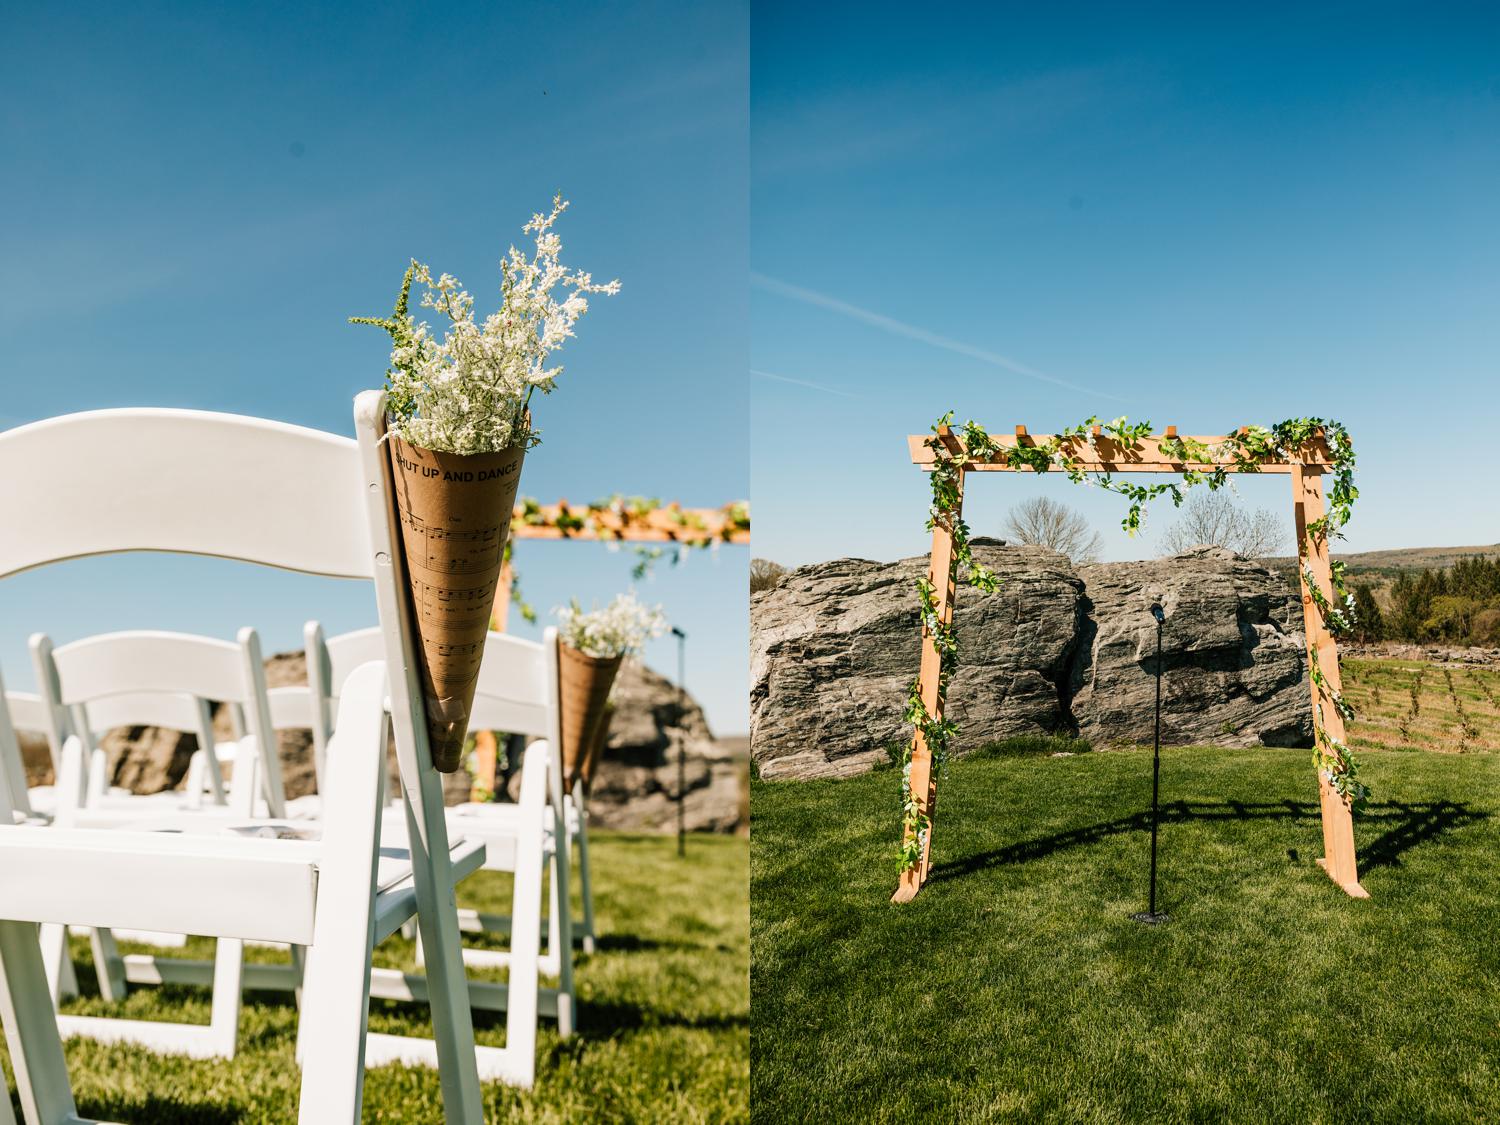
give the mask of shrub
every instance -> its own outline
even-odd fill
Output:
[[[756,558],[751,560],[750,571],[750,593],[771,589],[778,585],[782,577],[788,572],[787,568],[767,559]]]

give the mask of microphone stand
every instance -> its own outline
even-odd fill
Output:
[[[685,731],[683,727],[685,712],[685,647],[686,633],[674,625],[670,631],[677,640],[678,655],[677,712],[678,770],[677,803],[678,841],[678,857],[685,857]]]
[[[1156,622],[1155,703],[1155,727],[1154,732],[1150,862],[1148,911],[1132,914],[1133,920],[1146,925],[1157,925],[1169,921],[1169,915],[1157,911],[1157,872],[1161,722],[1162,661],[1162,636],[1164,621],[1164,613],[1160,603],[1154,603],[1150,611]]]

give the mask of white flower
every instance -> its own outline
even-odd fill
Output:
[[[637,653],[647,640],[660,636],[665,632],[668,624],[660,607],[650,608],[640,603],[632,591],[618,595],[606,608],[584,612],[575,598],[569,606],[559,608],[554,611],[561,624],[562,639],[572,647],[590,656],[608,658]]]
[[[548,356],[573,335],[576,322],[588,310],[587,293],[616,294],[619,281],[597,284],[587,272],[569,270],[558,261],[562,243],[552,227],[569,204],[558,195],[549,214],[535,214],[523,230],[536,236],[535,256],[529,258],[512,246],[501,262],[501,308],[476,324],[473,298],[451,274],[433,277],[427,266],[413,261],[412,277],[426,287],[419,304],[448,319],[441,343],[425,322],[418,323],[408,314],[391,330],[398,340],[391,353],[390,394],[394,416],[390,429],[405,440],[425,448],[462,454],[497,451],[538,441],[526,413],[533,390],[550,393],[563,367],[547,365]],[[560,301],[552,292],[559,286],[567,291]]]

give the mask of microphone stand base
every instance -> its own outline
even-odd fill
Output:
[[[1159,925],[1169,921],[1171,916],[1164,912],[1138,912],[1130,916],[1133,921],[1145,925]]]

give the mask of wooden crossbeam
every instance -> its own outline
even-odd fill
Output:
[[[510,535],[516,539],[557,540],[595,540],[625,542],[663,542],[698,545],[719,542],[741,545],[750,543],[750,528],[735,523],[724,509],[684,508],[676,504],[666,505],[644,513],[634,513],[627,508],[572,506],[564,499],[556,504],[527,507],[519,504],[514,510]]]
[[[1093,428],[1094,444],[1083,438],[1065,438],[1060,449],[1075,460],[1080,468],[1092,472],[1181,472],[1187,470],[1204,472],[1222,468],[1230,472],[1244,471],[1231,462],[1184,462],[1163,453],[1160,448],[1162,441],[1177,437],[1176,426],[1168,427],[1165,434],[1144,437],[1128,447],[1103,434],[1097,425]],[[1033,447],[1051,443],[1054,435],[1027,435],[1024,426],[1016,426],[1016,435],[991,435],[1002,451],[989,460],[968,462],[968,471],[1031,471],[1029,465],[1011,465],[1003,450],[1019,445]],[[1260,461],[1258,471],[1271,474],[1290,474],[1293,465],[1326,466],[1331,464],[1331,455],[1325,444],[1319,440],[1306,446],[1299,461]],[[935,460],[935,453],[927,444],[930,434],[907,436],[912,464],[930,470]],[[944,426],[940,438],[955,458],[965,455],[962,440]],[[1195,436],[1180,439],[1199,443],[1211,449],[1228,440],[1225,436]]]

